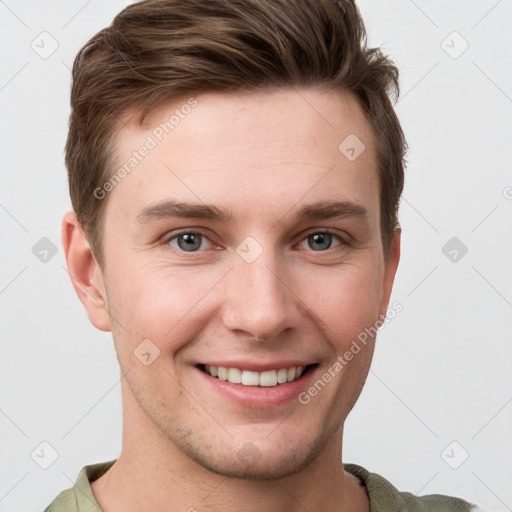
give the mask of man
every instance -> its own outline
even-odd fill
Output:
[[[355,464],[342,464],[343,424],[363,388],[370,366],[377,329],[385,319],[400,252],[400,231],[397,220],[406,144],[388,94],[398,90],[398,70],[379,50],[366,48],[364,26],[353,2],[329,0],[149,0],[129,6],[80,50],[73,68],[72,110],[66,154],[73,211],[64,215],[62,240],[71,279],[94,327],[112,333],[122,375],[123,443],[119,459],[83,467],[74,488],[62,492],[46,511],[257,511],[327,510],[332,511],[467,511],[475,508],[463,499],[438,495],[419,497],[396,490],[388,480]]]

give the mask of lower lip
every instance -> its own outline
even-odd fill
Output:
[[[293,400],[297,400],[298,395],[306,388],[318,368],[316,366],[311,368],[297,380],[287,383],[279,384],[273,387],[247,386],[240,384],[236,384],[213,377],[198,368],[196,368],[208,386],[216,392],[236,403],[244,407],[258,409],[264,409],[275,408]]]

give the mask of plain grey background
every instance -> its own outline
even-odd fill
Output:
[[[361,397],[346,422],[343,461],[358,463],[390,480],[400,490],[420,494],[440,493],[461,496],[493,511],[512,510],[512,27],[512,1],[362,0],[359,4],[367,25],[370,45],[381,45],[401,69],[401,98],[396,107],[410,147],[400,219],[403,230],[402,257],[391,301],[399,301],[404,308],[380,333],[371,371]],[[2,61],[0,74],[1,142],[0,224],[1,228],[0,302],[0,511],[41,511],[60,491],[71,486],[84,465],[117,458],[121,445],[121,417],[119,371],[110,333],[103,333],[92,327],[71,285],[60,244],[60,224],[63,213],[70,208],[63,154],[69,113],[70,67],[79,48],[129,2],[88,0],[34,2],[9,0],[0,2]]]

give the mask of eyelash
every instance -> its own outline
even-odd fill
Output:
[[[339,244],[338,246],[321,251],[312,251],[310,252],[323,253],[327,253],[333,250],[342,249],[350,244],[338,233],[334,230],[327,228],[320,230],[316,230],[309,232],[301,239],[299,243],[303,242],[305,240],[310,236],[316,234],[327,234],[331,235],[338,240]],[[192,230],[185,230],[177,232],[173,232],[172,235],[164,236],[162,243],[165,245],[169,245],[171,241],[177,238],[181,235],[187,234],[200,235],[208,239],[212,243],[213,243],[209,238],[207,233],[199,228]],[[189,254],[200,253],[205,250],[189,251],[180,250],[182,249],[171,248],[176,250],[180,253]]]

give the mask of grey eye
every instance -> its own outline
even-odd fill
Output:
[[[202,245],[203,239],[203,235],[199,233],[181,233],[172,238],[169,243],[175,247],[177,247],[172,244],[176,241],[179,249],[183,251],[190,252],[197,251]]]
[[[308,236],[308,241],[311,248],[318,248],[322,250],[330,248],[332,241],[332,235],[325,233],[327,234],[318,233],[320,234],[316,234]]]
[[[337,235],[326,232],[319,232],[317,233],[313,233],[306,237],[302,243],[307,242],[308,248],[312,249],[316,252],[324,251],[333,247],[333,241],[337,241],[337,245],[340,245],[339,237]]]

